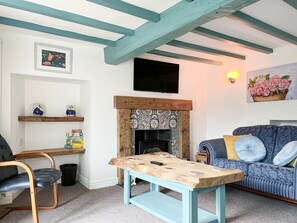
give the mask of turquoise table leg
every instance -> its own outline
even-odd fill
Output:
[[[225,189],[225,185],[220,185],[216,190],[216,213],[218,220],[219,223],[225,223],[226,219],[226,198]]]
[[[160,186],[156,184],[152,183],[150,183],[150,191],[156,191],[160,192]]]
[[[197,223],[198,221],[198,192],[196,191],[191,191],[187,190],[182,193],[182,223]]]
[[[129,171],[125,169],[124,172],[124,203],[128,205],[129,203],[130,205],[131,191],[131,178],[130,171]]]

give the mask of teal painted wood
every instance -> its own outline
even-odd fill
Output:
[[[109,64],[119,64],[134,58],[142,54],[150,51],[190,31],[199,26],[217,18],[223,17],[232,13],[259,0],[214,0],[210,1],[193,1],[191,2],[181,1],[172,7],[161,13],[161,19],[158,23],[148,22],[134,31],[135,35],[130,37],[126,36],[116,41],[116,47],[107,47],[104,49],[105,55],[105,62]]]
[[[128,205],[129,203],[130,205],[131,191],[131,177],[130,173],[126,168],[124,171],[124,203]]]
[[[220,185],[216,190],[216,213],[219,223],[225,223],[226,217],[226,206],[225,202],[226,200],[225,189],[225,185]]]
[[[291,34],[281,30],[266,23],[259,20],[244,13],[240,12],[235,12],[229,17],[239,21],[240,21],[244,24],[256,29],[260,31],[268,34],[283,40],[291,43],[297,45],[297,37]]]
[[[131,203],[156,216],[166,222],[173,223],[183,223],[182,218],[182,201],[178,200],[160,192],[153,191],[149,192],[135,196],[130,199]],[[217,216],[214,214],[199,208],[197,211],[197,220],[199,218],[199,223],[218,223]]]
[[[202,63],[213,65],[220,66],[224,63],[220,61],[218,61],[212,60],[203,58],[190,56],[181,54],[174,53],[158,50],[152,50],[147,53],[152,54],[167,57],[178,59],[187,60]]]
[[[160,20],[160,16],[158,13],[133,5],[123,1],[117,0],[89,0],[87,1],[95,3],[99,5],[100,5],[119,11],[135,16],[141,18],[154,22],[158,22]]]
[[[169,45],[182,48],[206,53],[214,55],[231,57],[234,58],[242,60],[245,60],[245,56],[229,52],[215,49],[198,45],[181,41],[178,40],[174,40],[167,43],[167,45]]]
[[[217,32],[201,27],[196,27],[192,32],[197,34],[209,37],[220,41],[226,42],[230,43],[229,42],[235,43],[240,46],[243,47],[256,51],[268,54],[273,53],[273,49],[257,44],[247,41],[237,38]]]
[[[44,26],[39,25],[31,23],[13,19],[2,17],[0,17],[0,24],[12,26],[41,32],[56,35],[74,39],[90,42],[106,45],[113,46],[115,46],[115,42],[113,41],[108,40],[91,36],[89,36],[73,32],[62,30]]]
[[[199,219],[198,212],[198,192],[196,191],[184,191],[182,194],[182,222],[185,223],[197,223]]]
[[[71,22],[96,28],[126,35],[133,35],[134,31],[130,29],[123,27],[115,25],[101,21],[93,19],[83,16],[68,12],[33,3],[21,0],[0,0],[0,5],[22,10],[39,14]]]
[[[160,186],[156,184],[150,183],[150,191],[156,191],[160,192]]]
[[[297,9],[297,1],[295,0],[282,0],[294,8]]]

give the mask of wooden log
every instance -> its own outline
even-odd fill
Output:
[[[152,109],[173,110],[180,110],[187,111],[192,110],[192,101],[190,100],[170,99],[152,98],[138,97],[118,96],[114,96],[114,107],[117,109]]]
[[[125,169],[129,169],[140,173],[175,182],[188,186],[192,188],[207,188],[219,185],[240,181],[244,179],[244,175],[243,171],[236,169],[224,169],[196,162],[187,161],[176,158],[175,156],[168,153],[158,152],[154,153],[118,158],[114,158],[110,160],[109,164]],[[150,163],[150,161],[162,162],[164,164],[161,166],[155,165]]]
[[[186,158],[184,159],[190,160],[190,115],[189,111],[180,111],[179,114],[179,157],[182,159]]]
[[[131,154],[131,150],[130,143],[131,145],[130,138],[130,118],[131,110],[127,109],[118,109],[117,112],[117,138],[118,144],[117,153],[117,157],[121,157],[130,156]],[[123,183],[123,179],[124,175],[123,170],[119,169],[118,169],[118,183],[121,184]]]

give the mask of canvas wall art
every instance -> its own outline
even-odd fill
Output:
[[[35,69],[38,70],[49,71],[56,72],[71,73],[72,67],[72,49],[68,48],[39,43],[35,43]]]
[[[251,103],[254,102],[265,102],[269,101],[290,100],[297,100],[297,63],[292,63],[294,64],[289,64],[268,68],[247,72],[247,102]]]

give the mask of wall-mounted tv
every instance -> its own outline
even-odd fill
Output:
[[[178,93],[179,87],[179,64],[168,63],[144,59],[136,58],[134,60],[134,90],[139,91],[161,92],[164,93]]]

